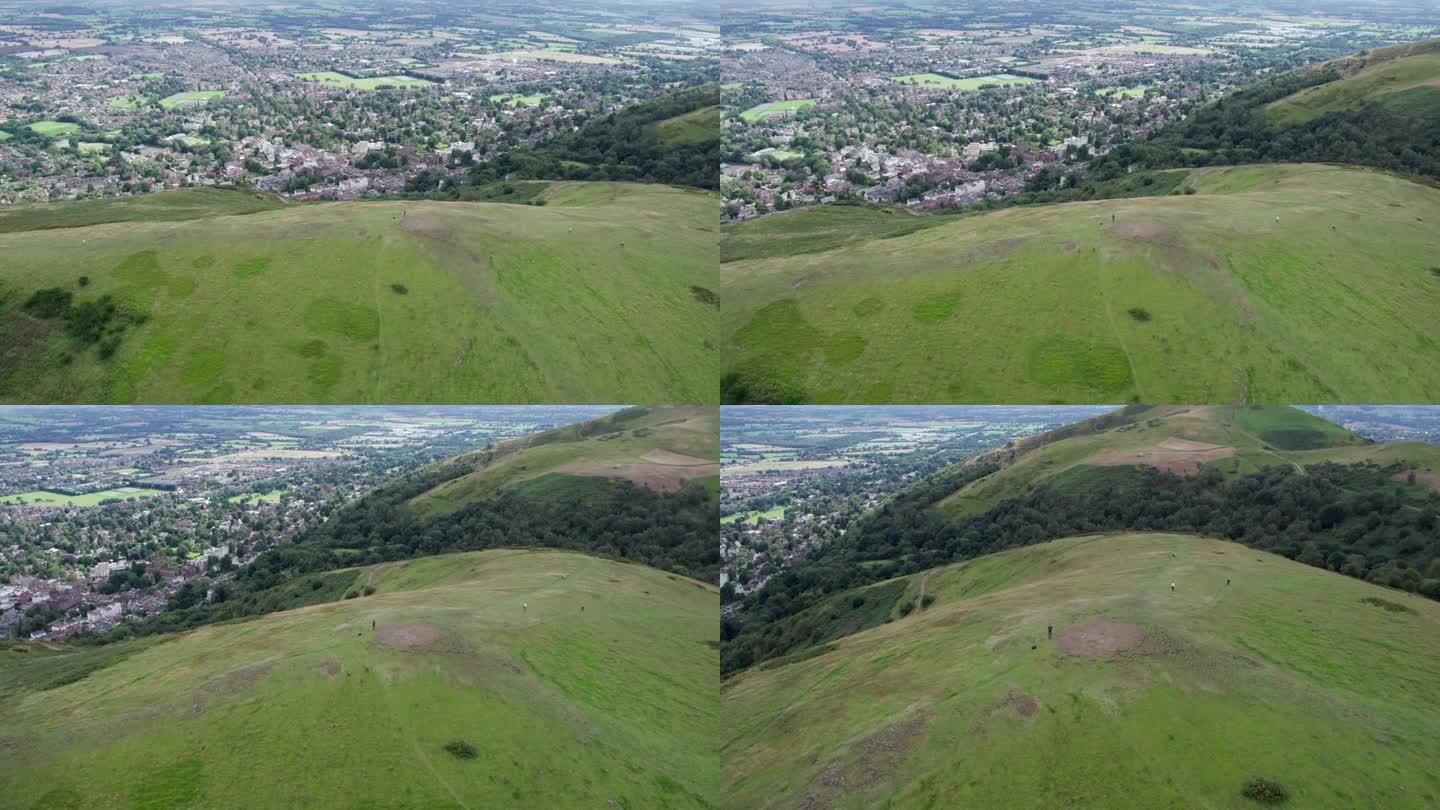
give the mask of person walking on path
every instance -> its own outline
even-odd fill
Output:
[[[1053,639],[1053,624],[1049,624],[1051,625],[1047,625],[1047,637]]]
[[[1176,584],[1173,580],[1171,586],[1172,593],[1176,591]]]

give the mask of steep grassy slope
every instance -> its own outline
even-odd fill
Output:
[[[1159,406],[1147,409],[1130,409],[1131,417],[1111,426],[1092,431],[1073,428],[1023,439],[1013,447],[996,450],[971,460],[969,464],[1000,463],[999,471],[968,484],[937,504],[940,509],[954,516],[986,510],[1007,498],[1017,497],[1042,482],[1079,486],[1100,467],[1150,466],[1190,475],[1210,466],[1230,477],[1278,464],[1310,464],[1325,461],[1352,463],[1367,461],[1383,464],[1404,460],[1420,466],[1440,467],[1440,448],[1419,442],[1373,443],[1323,419],[1289,406]]]
[[[415,402],[420,401],[712,401],[719,367],[712,296],[716,250],[712,195],[667,187],[563,182],[552,187],[545,207],[415,201],[302,204],[281,206],[237,192],[176,192],[111,203],[24,209],[0,217],[0,399],[15,401]],[[79,337],[68,316],[25,307],[37,290],[61,288],[78,308],[109,297],[117,312],[101,332]],[[197,216],[197,207],[214,206],[215,216]]]
[[[451,479],[408,500],[410,507],[423,516],[447,513],[507,489],[538,494],[597,481],[624,480],[660,491],[676,490],[693,480],[719,485],[718,408],[701,406],[669,407],[638,406],[605,417],[520,438],[458,456],[445,464],[473,465],[474,471]]]
[[[1440,779],[1431,765],[1440,754],[1440,713],[1432,697],[1440,685],[1440,605],[1218,540],[1172,535],[1116,535],[1073,538],[1017,549],[895,581],[902,594],[883,626],[843,639],[810,659],[741,673],[721,687],[724,716],[722,791],[728,806],[752,808],[1097,807],[1256,807],[1240,791],[1255,776],[1284,784],[1292,806],[1423,808],[1440,803]],[[900,606],[915,603],[922,590],[933,605],[904,617]]]
[[[353,570],[355,587],[370,583],[375,595],[274,614],[255,620],[96,649],[0,648],[0,804],[20,808],[262,808],[501,807],[714,807],[718,802],[714,740],[718,717],[714,651],[718,597],[715,588],[651,569],[572,553],[506,550],[436,557]],[[469,742],[478,756],[463,760],[444,749],[452,741]]]
[[[1360,111],[1369,103],[1379,103],[1396,112],[1413,111],[1440,123],[1440,38],[1377,49],[1313,66],[1302,71],[1302,75],[1336,75],[1335,79],[1308,87],[1265,105],[1267,119],[1277,127],[1308,122],[1328,113],[1352,113]]]
[[[728,229],[722,238],[743,240],[757,228],[775,243],[763,258],[727,262],[721,266],[722,332],[727,359],[727,396],[732,400],[800,402],[1432,401],[1440,394],[1440,328],[1432,315],[1440,306],[1440,190],[1376,172],[1317,165],[1279,165],[1199,169],[1183,184],[1194,194],[1031,207],[950,219],[918,230],[905,228],[820,252],[836,223],[825,209],[786,212]]]

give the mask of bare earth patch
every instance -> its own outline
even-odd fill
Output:
[[[1057,635],[1057,642],[1065,654],[1091,658],[1103,658],[1138,647],[1145,640],[1145,631],[1138,625],[1108,620],[1100,620],[1064,628]]]
[[[1170,450],[1189,451],[1205,451],[1221,449],[1222,446],[1195,441],[1177,437],[1171,437],[1159,443],[1159,447]]]
[[[1408,481],[1410,475],[1414,475],[1415,483],[1423,485],[1434,491],[1440,491],[1440,474],[1432,470],[1411,469],[1397,473],[1391,476],[1392,480],[1401,481]]]
[[[397,625],[380,625],[375,632],[376,641],[383,645],[401,649],[415,649],[432,647],[440,638],[439,628],[426,624],[399,624]]]
[[[221,698],[248,690],[273,670],[273,663],[267,662],[231,671],[215,678],[200,686],[192,695],[192,709],[197,714],[203,714],[210,703]]]
[[[648,452],[641,457],[642,460],[655,464],[675,466],[715,465],[717,461],[687,455],[662,449],[655,449]]]
[[[1085,459],[1083,463],[1100,466],[1151,466],[1181,475],[1192,475],[1198,473],[1206,463],[1233,456],[1236,450],[1232,447],[1212,445],[1183,439],[1170,438],[1152,447],[1138,450],[1108,450],[1099,452]]]
[[[719,462],[685,456],[660,449],[646,454],[642,459],[634,462],[608,463],[590,461],[574,462],[558,467],[555,471],[580,476],[591,476],[626,479],[636,484],[658,491],[672,491],[680,489],[691,479],[719,475]],[[654,461],[651,457],[658,453],[664,454],[665,458],[685,460]]]
[[[1156,241],[1165,234],[1165,228],[1158,223],[1147,221],[1127,221],[1116,222],[1112,227],[1112,232],[1118,236],[1148,242]]]
[[[922,713],[909,719],[896,722],[870,735],[851,747],[851,753],[859,755],[846,766],[837,759],[826,764],[825,769],[811,783],[805,794],[796,805],[799,810],[823,810],[830,807],[849,794],[866,789],[890,778],[899,768],[904,756],[928,727],[929,715]]]

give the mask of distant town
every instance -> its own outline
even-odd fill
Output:
[[[1357,50],[1440,34],[1435,19],[1414,23],[1360,19],[1368,12],[1356,6],[1354,19],[1299,17],[1263,11],[1215,19],[1197,16],[1192,6],[1143,4],[1102,17],[1085,8],[1065,9],[1021,4],[1004,12],[871,7],[762,11],[726,18],[722,48],[722,183],[725,221],[742,220],[798,206],[840,202],[896,203],[918,210],[968,207],[1021,194],[1071,188],[1083,183],[1089,161],[1262,77]]]
[[[675,15],[648,23],[532,5],[437,13],[387,2],[386,8],[332,10],[319,5],[303,15],[253,6],[149,9],[138,6],[103,6],[34,18],[30,4],[0,3],[0,204],[122,196],[170,188],[236,185],[299,199],[338,199],[435,190],[507,150],[540,144],[593,118],[661,95],[682,84],[719,45],[718,26]]]
[[[79,633],[107,631],[126,619],[205,601],[225,601],[234,572],[271,548],[287,543],[384,479],[448,454],[606,412],[604,407],[377,408],[123,407],[110,408],[0,407],[0,637],[63,639]]]

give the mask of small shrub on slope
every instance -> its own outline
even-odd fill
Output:
[[[1247,781],[1242,791],[1242,795],[1255,801],[1268,804],[1279,804],[1288,800],[1289,796],[1288,788],[1279,783],[1257,777]]]

